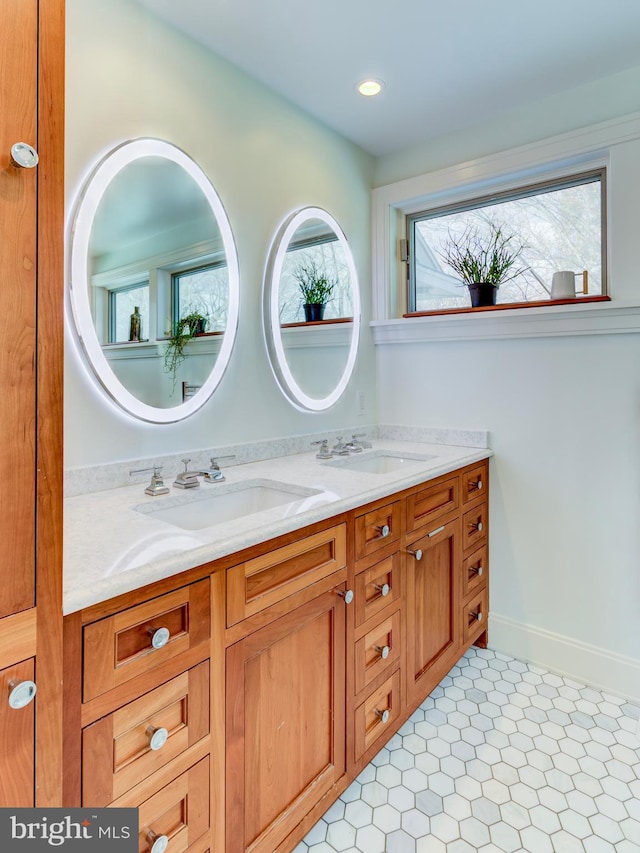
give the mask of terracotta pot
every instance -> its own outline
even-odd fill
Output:
[[[303,305],[305,316],[305,322],[311,322],[323,320],[326,304],[312,303],[306,303]]]
[[[496,305],[497,287],[491,283],[481,282],[469,284],[468,287],[471,299],[471,303],[472,307],[479,307]]]

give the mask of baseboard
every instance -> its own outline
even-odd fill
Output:
[[[634,704],[640,704],[640,661],[555,633],[515,621],[491,612],[489,619],[489,644],[491,648],[583,683],[627,699]]]

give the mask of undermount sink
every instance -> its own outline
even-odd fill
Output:
[[[164,503],[160,505],[143,504],[133,508],[137,511],[186,530],[197,530],[228,522],[280,506],[288,506],[285,515],[293,514],[304,509],[310,498],[322,493],[317,490],[284,484],[268,480],[254,480],[242,483],[223,486],[213,485],[204,485],[185,496],[170,498],[171,504]]]
[[[410,466],[415,466],[423,462],[436,458],[435,454],[420,454],[408,453],[404,454],[399,452],[379,450],[365,453],[361,455],[338,459],[327,463],[328,467],[345,468],[359,472],[378,474],[387,474],[402,470]]]

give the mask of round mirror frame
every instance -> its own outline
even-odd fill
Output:
[[[282,392],[297,409],[307,412],[321,412],[333,406],[345,392],[356,362],[360,333],[360,299],[358,279],[352,254],[346,236],[335,219],[325,209],[314,207],[305,207],[289,215],[278,229],[270,249],[263,290],[263,323],[266,345],[272,370]],[[324,397],[317,398],[307,395],[295,379],[286,359],[279,317],[279,283],[287,248],[295,232],[302,224],[311,219],[320,219],[334,231],[344,251],[352,285],[353,315],[353,326],[346,366],[333,391]]]
[[[69,276],[69,299],[77,336],[93,374],[110,399],[128,414],[147,422],[160,424],[180,421],[195,413],[207,402],[219,384],[228,365],[237,334],[239,310],[239,271],[237,253],[231,227],[223,206],[210,180],[194,160],[173,144],[158,139],[140,138],[115,147],[101,160],[86,180],[77,203],[69,243],[70,249]],[[227,322],[219,353],[211,372],[202,386],[192,397],[175,407],[163,408],[148,405],[129,392],[116,376],[105,357],[94,326],[89,296],[88,257],[91,229],[98,206],[110,182],[124,167],[137,160],[149,156],[162,157],[180,166],[197,183],[207,200],[220,230],[228,271],[229,288]]]

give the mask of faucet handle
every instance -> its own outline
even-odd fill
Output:
[[[220,460],[236,458],[234,453],[230,455],[225,455],[217,457],[213,456],[210,459],[210,467],[204,474],[203,479],[207,482],[223,482],[226,478],[220,469],[219,462]]]
[[[212,468],[219,467],[218,465],[219,461],[224,460],[237,458],[235,454],[229,454],[231,455],[215,456],[210,457],[210,464]]]
[[[165,486],[161,472],[163,466],[154,466],[141,469],[135,469],[130,471],[130,476],[143,473],[153,472],[149,486],[145,489],[145,493],[154,496],[169,494],[169,488]]]
[[[311,446],[319,446],[319,450],[316,455],[316,458],[321,459],[327,459],[332,458],[333,454],[331,450],[329,450],[327,438],[321,440],[317,440],[310,442]]]
[[[186,473],[188,470],[188,465],[191,461],[191,459],[189,458],[184,458],[180,461],[184,464],[184,472]]]

